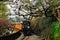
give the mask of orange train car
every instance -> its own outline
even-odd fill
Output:
[[[22,30],[22,24],[20,23],[15,23],[17,24],[12,24],[12,29],[16,31],[18,30]]]

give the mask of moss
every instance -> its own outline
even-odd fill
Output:
[[[60,30],[59,23],[60,22],[56,21],[52,23],[51,28],[51,35],[50,35],[52,39],[53,37],[53,40],[60,40]]]

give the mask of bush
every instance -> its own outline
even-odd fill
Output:
[[[9,30],[7,30],[10,26],[11,28],[11,22],[7,19],[0,18],[0,32],[3,33],[7,32]]]

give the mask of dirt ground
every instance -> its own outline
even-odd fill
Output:
[[[39,36],[35,35],[27,36],[25,38],[23,34],[18,38],[15,40],[40,40],[41,38]]]
[[[49,28],[47,28],[41,32],[44,33],[44,37],[42,36],[38,36],[34,34],[30,36],[26,36],[26,38],[23,34],[22,32],[21,35],[21,36],[15,40],[50,40],[49,37],[47,37],[49,33]],[[41,35],[43,35],[42,33]]]

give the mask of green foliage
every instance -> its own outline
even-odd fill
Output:
[[[35,6],[36,8],[38,8],[42,14],[44,14],[44,15],[48,13],[52,13],[54,10],[53,10],[56,6],[58,2],[58,0],[48,0],[47,2],[46,0],[37,0],[37,2]],[[39,9],[40,5],[42,8]],[[52,12],[49,12],[49,11],[52,11]],[[48,7],[47,5],[49,5]],[[42,11],[41,9],[43,9]],[[44,2],[46,2],[44,3]],[[43,11],[45,11],[43,12]],[[38,5],[37,5],[38,4]],[[52,9],[51,8],[52,8]],[[50,9],[51,9],[51,10]]]
[[[44,14],[46,16],[48,13],[51,13],[52,14],[53,13],[54,9],[56,7],[58,0],[48,0],[46,1],[46,0],[35,0],[35,1],[30,2],[29,0],[22,1],[25,3],[27,2],[30,6],[25,6],[22,8],[30,10],[30,12],[32,12],[33,13],[33,10],[35,10],[34,7],[39,10],[38,11],[40,11],[40,13]],[[35,5],[32,4],[36,1]],[[32,2],[33,2],[33,3]],[[50,14],[49,15],[50,15]]]
[[[0,2],[0,18],[7,18],[7,15],[4,13],[7,12],[7,8],[4,4],[4,2]]]
[[[53,40],[60,40],[60,29],[59,22],[57,21],[55,22],[53,22],[51,26],[51,36],[50,36],[52,40],[53,37]]]
[[[31,20],[31,22],[32,28],[37,35],[41,35],[41,32],[47,28],[48,28],[51,22],[51,18],[50,17],[46,18],[45,17],[41,17],[39,18],[35,18],[35,20]],[[46,29],[46,31],[47,31],[47,30]]]
[[[52,6],[56,6],[58,1],[59,0],[53,0],[52,4],[51,2]]]
[[[0,2],[0,13],[5,13],[7,11],[7,7],[5,6],[3,2]]]
[[[0,5],[0,13],[2,13],[6,12],[6,6],[2,5]]]
[[[30,3],[30,0],[25,0],[25,2]]]

